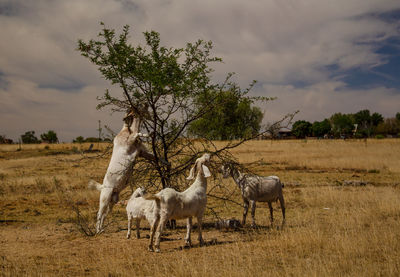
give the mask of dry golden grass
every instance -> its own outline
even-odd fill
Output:
[[[107,167],[108,158],[79,160],[80,154],[73,154],[77,145],[50,145],[48,150],[42,146],[24,146],[17,152],[18,146],[0,146],[0,276],[80,276],[84,275],[95,276],[205,276],[384,276],[399,276],[400,269],[400,140],[346,141],[330,140],[316,141],[252,141],[231,152],[243,163],[252,165],[251,169],[258,174],[280,176],[285,185],[284,192],[287,208],[287,223],[283,230],[270,227],[266,205],[258,204],[256,218],[259,228],[253,229],[247,225],[240,231],[220,232],[211,227],[214,219],[211,213],[207,213],[204,236],[208,246],[199,247],[196,240],[192,249],[182,249],[185,221],[178,221],[178,230],[167,230],[161,245],[162,254],[151,253],[146,250],[147,239],[125,239],[126,231],[125,207],[118,204],[110,217],[112,221],[103,235],[87,238],[77,231],[73,222],[75,216],[64,200],[68,200],[93,216],[98,206],[98,192],[87,190],[86,185],[90,177],[101,181]],[[241,218],[242,209],[235,205],[220,206],[221,215],[226,218],[234,217]],[[367,186],[343,186],[343,180],[367,181]],[[235,199],[240,202],[240,194],[230,179],[224,183],[234,192]],[[278,205],[274,204],[276,227],[282,218]],[[214,199],[209,199],[209,206],[219,205]],[[127,198],[130,192],[128,188],[121,197]]]

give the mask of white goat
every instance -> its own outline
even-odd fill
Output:
[[[153,155],[149,153],[143,144],[138,138],[141,137],[147,137],[148,135],[139,133],[141,118],[133,110],[128,113],[124,119],[124,124],[122,129],[113,140],[113,150],[110,162],[102,184],[100,184],[93,180],[89,180],[89,187],[98,189],[100,192],[99,209],[97,215],[96,233],[101,233],[103,230],[103,223],[107,214],[112,211],[113,205],[117,203],[119,199],[119,194],[127,185],[128,179],[132,172],[133,166],[132,166],[137,156],[141,156],[147,159],[154,159]],[[147,113],[147,108],[146,108],[139,114]]]
[[[206,153],[202,157],[197,159],[194,166],[191,168],[189,177],[186,179],[191,180],[196,176],[194,183],[187,189],[183,192],[178,192],[171,188],[166,188],[154,195],[147,195],[143,197],[150,200],[154,200],[158,208],[159,206],[159,217],[157,218],[155,223],[151,228],[149,247],[149,251],[153,251],[153,244],[154,234],[156,230],[155,245],[156,252],[160,252],[160,237],[163,231],[166,221],[170,219],[183,219],[187,218],[187,233],[185,239],[186,245],[191,246],[191,240],[192,218],[194,215],[197,219],[199,236],[198,234],[198,238],[200,245],[204,244],[202,236],[202,221],[207,201],[207,197],[206,193],[207,187],[207,182],[206,178],[212,176],[206,165],[210,160],[210,155]]]
[[[267,202],[269,207],[271,224],[273,224],[273,214],[272,201],[276,201],[279,200],[283,216],[282,227],[285,222],[285,207],[282,189],[283,185],[280,181],[279,177],[275,176],[262,177],[253,175],[243,174],[232,164],[228,164],[221,167],[224,178],[232,177],[240,189],[244,203],[244,208],[242,224],[244,227],[248,210],[249,202],[251,206],[252,224],[253,228],[255,225],[255,217],[256,201],[261,202]]]
[[[150,200],[146,200],[146,199],[142,197],[146,194],[146,190],[143,188],[137,188],[130,198],[126,207],[127,214],[128,220],[128,226],[127,239],[129,239],[131,234],[131,223],[132,219],[136,219],[136,237],[140,239],[140,220],[145,219],[149,222],[150,226],[153,226],[157,217],[158,217],[158,212],[157,207],[155,201]]]

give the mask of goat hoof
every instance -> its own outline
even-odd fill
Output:
[[[158,253],[160,253],[161,252],[159,248],[156,248],[155,252]]]
[[[129,239],[130,239],[130,235],[127,235],[126,238]]]
[[[98,231],[96,231],[96,235],[99,235],[104,232],[104,229]]]
[[[152,246],[149,246],[148,249],[148,251],[153,252],[154,252],[154,250]]]

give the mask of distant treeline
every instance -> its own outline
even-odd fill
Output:
[[[49,131],[40,135],[40,139],[35,136],[35,131],[28,131],[21,135],[20,138],[19,142],[26,144],[48,143],[58,143],[59,141],[56,132],[52,130],[49,130]],[[10,144],[14,143],[13,140],[9,139],[4,135],[0,135],[0,144]]]
[[[112,140],[109,138],[103,138],[89,137],[85,138],[81,136],[79,136],[73,140],[73,143],[79,143],[92,142],[90,143],[99,142],[109,142]]]
[[[17,143],[19,142],[25,144],[31,144],[48,143],[52,144],[53,143],[58,143],[59,141],[56,132],[52,130],[49,130],[49,131],[40,135],[40,139],[35,135],[35,131],[28,131],[24,133],[24,134],[20,136],[20,140]],[[109,142],[112,140],[108,138],[102,138],[90,137],[84,138],[83,136],[79,136],[73,140],[73,143],[83,143],[88,142],[92,143],[99,142]],[[11,139],[8,139],[5,135],[0,135],[0,144],[12,144],[15,142]]]
[[[393,118],[385,118],[380,114],[375,112],[371,114],[369,110],[365,109],[353,114],[334,113],[332,116],[321,121],[316,121],[312,123],[304,120],[295,121],[290,132],[284,132],[286,136],[291,136],[297,138],[313,137],[338,138],[366,138],[375,137],[379,138],[388,137],[400,137],[400,111]],[[235,124],[248,126],[249,124],[243,124],[244,120],[238,120],[238,115],[231,115],[227,113],[225,116],[229,118],[234,118],[237,120],[230,120],[231,124],[224,123],[223,126],[216,124],[204,124],[192,125],[195,127],[212,139],[229,139],[227,135],[223,136],[220,134],[226,134],[222,131],[218,132],[216,130],[224,129],[228,124],[231,129],[236,129],[235,137],[247,136],[250,128],[232,128]],[[58,138],[55,131],[51,130],[40,135],[40,139],[35,136],[35,131],[28,131],[21,135],[20,142],[25,144],[40,143],[58,143]],[[72,143],[83,143],[88,142],[92,143],[99,142],[110,142],[111,138],[102,138],[77,136]],[[258,132],[260,128],[261,116],[252,116],[256,118],[247,122],[255,122],[250,131],[253,132]],[[0,135],[0,144],[13,144],[13,140],[9,139],[4,135]],[[247,106],[245,110],[247,114],[252,114],[255,112]],[[221,116],[211,118],[220,120]],[[213,120],[203,119],[208,123]]]
[[[365,109],[353,114],[334,113],[332,116],[321,121],[316,121],[313,123],[303,120],[296,121],[292,126],[291,134],[297,138],[303,138],[312,136],[315,137],[355,138],[364,138],[375,137],[379,138],[388,137],[400,137],[400,113],[398,113],[392,118],[385,118],[380,114],[375,112],[371,114],[369,110]]]

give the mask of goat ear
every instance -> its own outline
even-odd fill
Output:
[[[189,175],[186,179],[188,180],[192,180],[196,177],[195,176],[196,171],[195,173],[197,166],[197,161],[195,164],[191,169]]]
[[[207,166],[203,165],[202,164],[202,168],[203,172],[205,178],[206,176],[206,178],[211,176],[211,173]]]

